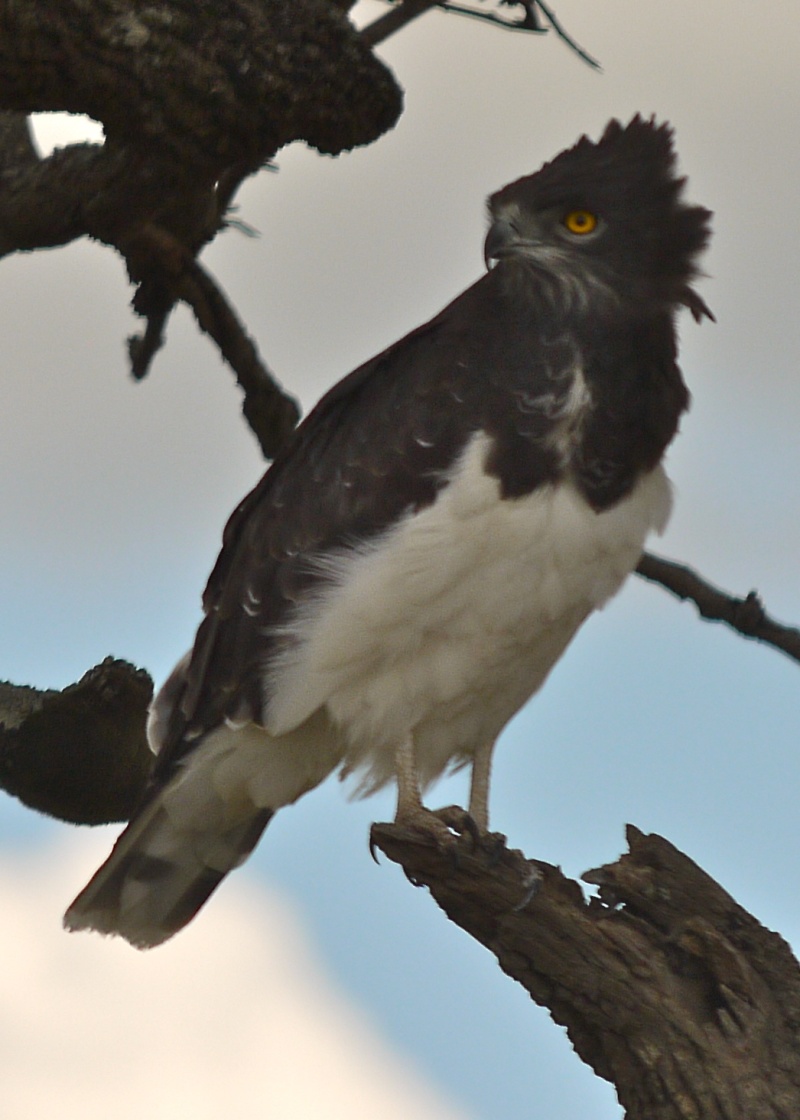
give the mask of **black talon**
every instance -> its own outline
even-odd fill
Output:
[[[464,828],[469,834],[476,848],[484,842],[488,834],[484,834],[475,820],[467,811],[464,815],[463,824]]]
[[[448,806],[431,812],[439,820],[459,839],[468,834],[476,848],[483,840],[484,835],[474,818],[465,810],[457,806]]]

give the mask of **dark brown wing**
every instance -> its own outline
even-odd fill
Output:
[[[260,720],[263,711],[262,676],[273,639],[269,636],[320,577],[308,560],[335,547],[374,538],[406,513],[431,504],[471,434],[484,429],[505,447],[496,470],[509,493],[520,494],[558,476],[559,465],[545,438],[552,425],[552,410],[531,407],[536,396],[565,394],[576,353],[570,343],[549,340],[528,301],[510,300],[494,269],[433,319],[345,378],[325,396],[298,429],[289,445],[232,515],[224,532],[223,547],[204,594],[206,617],[198,632],[181,702],[158,771],[169,770],[188,747],[184,741],[230,717]]]
[[[432,503],[473,432],[484,431],[493,441],[485,469],[498,478],[500,498],[512,500],[568,475],[598,512],[625,497],[642,471],[654,468],[675,431],[687,396],[676,362],[672,307],[638,316],[635,306],[585,314],[568,302],[559,311],[527,267],[510,260],[497,267],[429,322],[348,376],[327,394],[300,427],[285,451],[232,515],[224,533],[223,548],[203,596],[206,617],[199,630],[157,774],[168,773],[197,736],[227,719],[262,720],[264,670],[276,648],[276,632],[323,575],[313,560],[330,550],[374,539],[405,515]],[[588,385],[591,403],[566,460],[553,431],[563,420],[567,398],[578,371]]]

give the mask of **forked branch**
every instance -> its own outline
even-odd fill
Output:
[[[388,0],[395,6],[363,29],[362,38],[371,46],[375,46],[435,6],[445,12],[479,20],[507,31],[546,34],[550,29],[580,58],[593,69],[600,69],[600,64],[576,42],[563,26],[552,9],[542,0],[497,0],[495,7],[483,8],[476,6],[486,0],[476,0],[471,4],[458,3],[453,0]],[[519,16],[501,14],[500,9],[520,9]]]

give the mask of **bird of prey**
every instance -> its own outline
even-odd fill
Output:
[[[186,925],[226,874],[249,855],[272,816],[335,772],[359,774],[364,794],[397,780],[397,821],[435,832],[446,826],[422,805],[421,794],[449,766],[472,764],[469,813],[477,829],[486,830],[490,760],[495,740],[509,719],[537,691],[585,618],[614,595],[640,558],[648,533],[663,530],[670,511],[670,487],[661,462],[689,399],[677,361],[675,314],[685,305],[698,320],[711,313],[691,285],[709,235],[709,210],[685,204],[669,125],[635,116],[627,125],[612,120],[596,143],[585,136],[537,171],[490,196],[485,275],[432,319],[347,376],[323,398],[230,519],[204,597],[205,616],[191,651],[180,661],[153,704],[147,733],[156,756],[150,788],[110,856],[66,913],[66,927],[119,934],[138,947],[155,946]]]

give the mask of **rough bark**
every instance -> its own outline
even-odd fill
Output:
[[[628,827],[629,852],[617,861],[582,876],[600,889],[588,902],[579,883],[566,879],[559,869],[508,849],[499,834],[477,841],[467,833],[455,840],[453,849],[442,848],[433,837],[394,825],[374,825],[372,844],[401,865],[414,884],[426,886],[448,917],[489,949],[507,974],[517,981],[566,1028],[577,1053],[600,1076],[614,1083],[627,1120],[795,1120],[800,1114],[800,968],[782,937],[764,928],[700,868],[665,839]]]
[[[402,106],[399,88],[385,66],[373,55],[340,7],[325,0],[158,0],[26,0],[25,4],[4,0],[0,5],[0,102],[4,108],[28,112],[52,110],[86,113],[103,123],[109,147],[161,153],[179,171],[214,176],[244,160],[253,170],[285,144],[297,138],[330,155],[375,139],[394,123]]]
[[[150,675],[124,662],[109,657],[62,691],[37,689],[0,682],[0,786],[35,810],[75,823],[96,824],[127,820],[142,792],[153,761],[145,737],[145,718],[153,690]]]
[[[212,279],[198,268],[196,256],[226,225],[228,209],[241,182],[269,161],[283,145],[299,139],[330,155],[371,142],[394,125],[403,104],[398,84],[346,17],[347,0],[158,0],[25,0],[0,0],[0,254],[60,245],[87,235],[120,251],[137,288],[133,309],[147,321],[144,334],[129,341],[132,371],[141,378],[163,342],[164,329],[176,301],[186,301],[236,373],[245,393],[245,414],[267,456],[271,458],[300,415],[296,402],[278,385]],[[51,110],[85,113],[104,124],[105,143],[72,145],[40,160],[27,132],[24,114]]]

